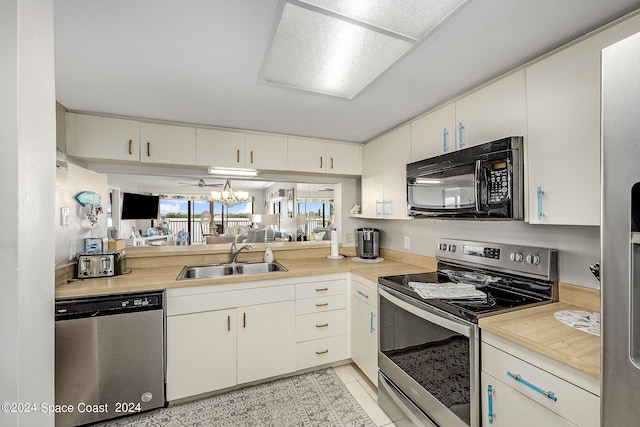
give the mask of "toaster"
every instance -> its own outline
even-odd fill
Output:
[[[122,260],[125,254],[121,251],[107,251],[105,252],[100,252],[82,253],[78,256],[76,278],[84,278],[107,277],[122,274]]]

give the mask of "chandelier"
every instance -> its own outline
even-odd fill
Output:
[[[231,180],[227,179],[222,191],[212,191],[211,196],[214,202],[220,203],[228,208],[245,202],[249,201],[249,196],[248,192],[244,191],[236,191],[234,192],[230,185],[230,181]]]

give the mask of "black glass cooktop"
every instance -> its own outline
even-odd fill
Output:
[[[491,272],[473,270],[445,265],[439,265],[439,270],[435,272],[389,276],[379,278],[379,283],[424,303],[469,321],[476,323],[478,318],[488,315],[552,301],[552,283],[539,281],[515,276],[502,275]],[[464,299],[446,298],[423,298],[409,286],[409,282],[436,283],[463,283],[472,284],[479,290],[486,294],[485,298]]]

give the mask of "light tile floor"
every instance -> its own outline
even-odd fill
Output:
[[[377,405],[377,391],[375,387],[357,367],[353,364],[337,366],[333,368],[335,372],[343,382],[359,404],[367,414],[378,427],[395,427],[395,425],[382,409]]]

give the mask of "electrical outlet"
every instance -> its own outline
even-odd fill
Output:
[[[77,257],[77,247],[76,242],[72,242],[70,243],[69,260],[71,261],[75,261]]]
[[[410,249],[410,236],[404,236],[404,249]]]
[[[346,233],[345,238],[345,243],[354,243],[354,233]]]

